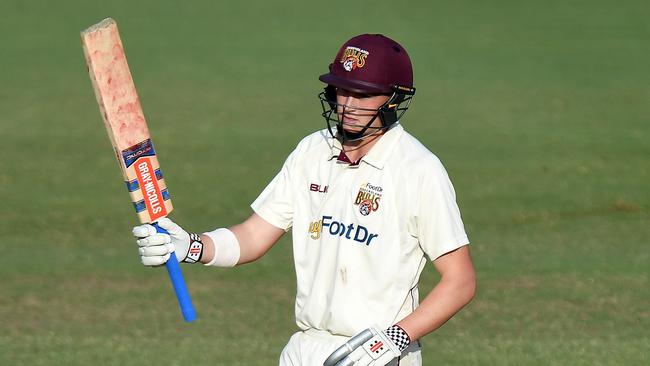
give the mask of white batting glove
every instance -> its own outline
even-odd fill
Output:
[[[407,348],[410,342],[409,335],[396,324],[383,331],[378,331],[376,327],[369,328],[357,334],[332,353],[324,363],[324,366],[383,366],[400,356],[402,351]]]
[[[157,223],[160,228],[165,229],[168,233],[159,233],[154,226],[147,224],[134,227],[132,231],[134,236],[138,238],[137,242],[142,263],[147,266],[158,266],[166,263],[169,259],[172,252],[176,252],[176,257],[179,262],[183,262],[194,263],[199,261],[203,252],[203,245],[198,235],[188,233],[168,218],[161,218]]]

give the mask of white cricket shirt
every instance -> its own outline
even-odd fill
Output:
[[[358,165],[343,163],[338,158],[342,146],[326,129],[314,133],[303,139],[289,156],[280,171],[251,206],[256,213],[269,223],[285,230],[292,229],[294,258],[297,280],[295,311],[297,325],[302,329],[315,328],[342,335],[351,336],[372,325],[386,328],[410,314],[418,305],[418,279],[426,262],[469,243],[456,202],[454,189],[442,164],[435,155],[397,124],[382,136]]]

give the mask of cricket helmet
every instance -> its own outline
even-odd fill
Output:
[[[329,73],[320,76],[319,80],[327,84],[324,91],[319,96],[323,109],[323,115],[333,136],[332,123],[336,125],[338,137],[348,141],[359,140],[369,135],[391,128],[407,110],[414,94],[412,65],[407,52],[399,43],[381,34],[363,34],[352,38],[342,45],[329,67]],[[345,107],[336,104],[336,89],[344,89],[355,93],[371,95],[386,95],[390,96],[386,103],[377,109],[374,117],[360,132],[354,133],[343,130],[341,122],[337,113],[337,107]],[[382,124],[380,128],[370,126],[378,116]],[[365,133],[369,130],[375,130],[370,133]]]

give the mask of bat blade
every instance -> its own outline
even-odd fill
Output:
[[[88,70],[101,114],[134,207],[141,223],[155,224],[156,220],[166,216],[174,209],[164,180],[127,61],[116,22],[110,17],[81,32],[82,44]],[[173,285],[185,320],[192,321],[197,317],[175,255],[165,263]],[[155,225],[160,233],[162,229]]]
[[[82,32],[82,41],[86,62],[102,117],[122,172],[135,209],[141,222],[150,223],[170,213],[173,208],[151,139],[150,135],[126,58],[117,25],[113,19],[108,18]]]

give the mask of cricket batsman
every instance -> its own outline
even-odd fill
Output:
[[[280,356],[279,365],[374,366],[392,365],[417,366],[422,364],[420,339],[440,327],[472,299],[476,288],[475,275],[466,235],[452,184],[440,160],[402,127],[401,118],[408,109],[415,93],[412,65],[406,50],[398,42],[379,34],[362,34],[345,42],[329,66],[329,72],[318,78],[327,85],[319,96],[327,128],[312,133],[299,142],[278,173],[252,204],[253,214],[242,223],[197,235],[189,233],[167,218],[158,222],[170,234],[159,234],[151,224],[134,227],[142,263],[149,266],[163,265],[174,251],[180,262],[226,267],[252,262],[263,256],[285,232],[291,231],[297,284],[295,316],[299,330],[289,339]],[[419,275],[430,262],[439,273],[441,279],[421,301],[418,290]]]

